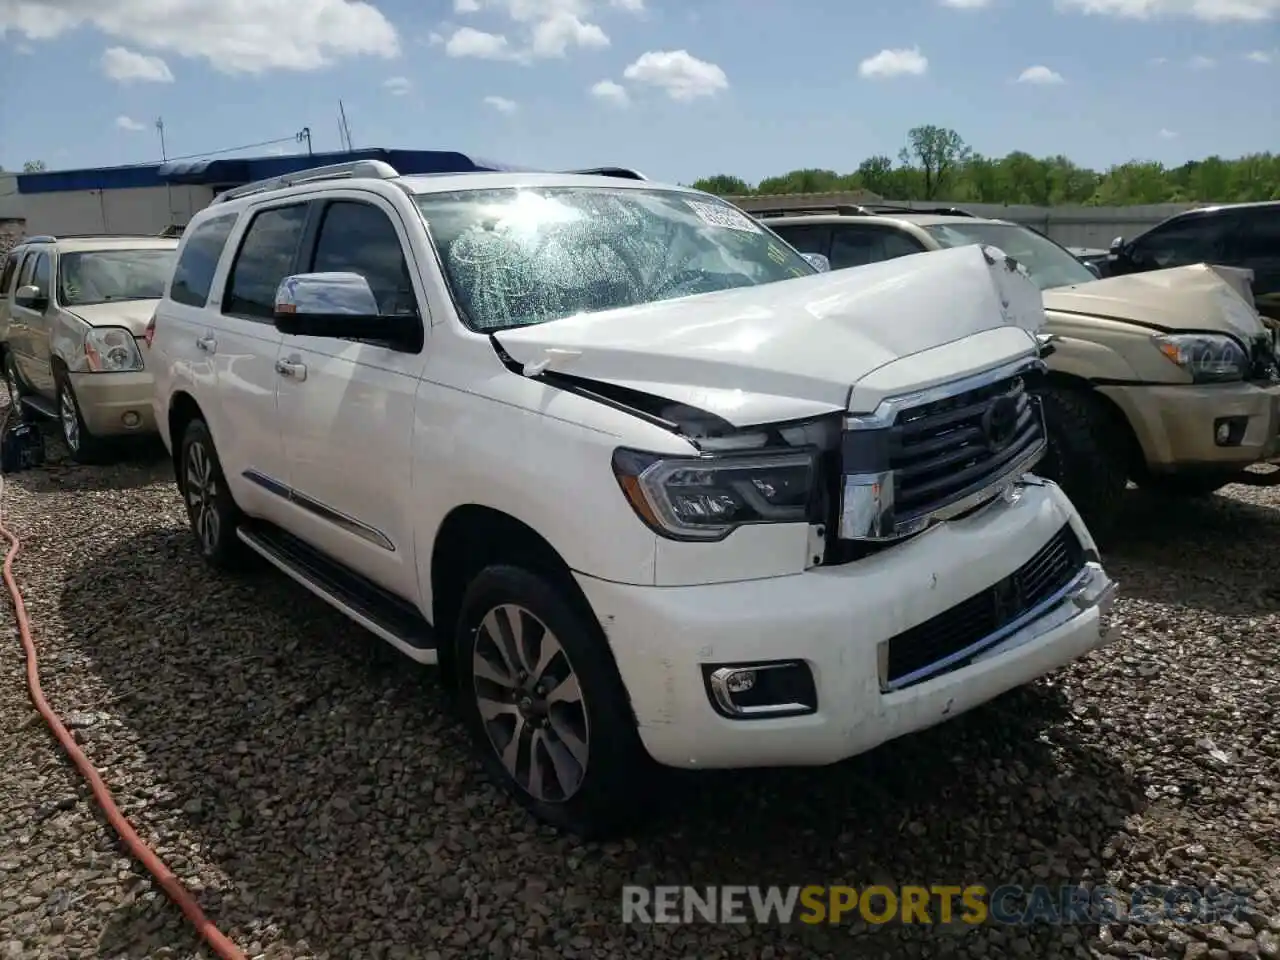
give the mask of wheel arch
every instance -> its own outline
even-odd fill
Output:
[[[1146,471],[1146,460],[1135,430],[1123,410],[1110,398],[1097,389],[1090,380],[1082,376],[1051,369],[1046,374],[1045,381],[1048,386],[1089,396],[1108,417],[1111,424],[1117,431],[1126,447],[1124,453],[1126,465],[1133,477],[1141,476]]]

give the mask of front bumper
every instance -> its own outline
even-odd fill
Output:
[[[630,697],[643,744],[658,763],[684,767],[813,766],[835,762],[954,716],[1056,668],[1105,642],[1102,617],[1115,588],[1099,564],[1088,563],[1055,605],[1001,640],[967,665],[900,689],[886,690],[881,682],[880,642],[949,609],[980,592],[1027,561],[1068,522],[1087,551],[1096,547],[1068,500],[1056,485],[1038,481],[1022,487],[1015,503],[1001,501],[969,517],[947,523],[863,561],[778,578],[689,587],[646,587],[617,584],[579,575],[579,581],[602,624]],[[705,665],[783,660],[803,660],[812,671],[818,710],[799,717],[731,719],[713,708],[702,671]]]
[[[1163,473],[1199,469],[1242,469],[1253,463],[1269,461],[1280,457],[1280,384],[1266,386],[1249,383],[1226,384],[1106,386],[1099,390],[1119,406],[1132,426],[1150,469]],[[1216,426],[1228,417],[1243,427],[1229,445],[1220,445],[1215,438]]]
[[[152,400],[153,388],[153,376],[147,371],[121,373],[73,373],[70,378],[85,426],[92,435],[102,437],[154,433],[156,429]]]

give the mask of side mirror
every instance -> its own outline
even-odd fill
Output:
[[[831,269],[828,257],[822,254],[816,253],[801,253],[802,257],[820,273],[830,272]]]
[[[274,307],[274,324],[283,334],[344,339],[387,341],[402,349],[421,350],[423,339],[421,320],[417,315],[387,315],[380,312],[379,305],[366,278],[356,273],[342,272],[293,274],[282,280],[277,289]]]
[[[41,292],[40,288],[34,285],[25,285],[20,287],[14,292],[14,305],[34,310],[44,310],[48,304],[48,298]]]
[[[1113,254],[1119,254],[1124,244],[1124,240],[1123,236],[1118,236],[1111,242],[1109,250]]]

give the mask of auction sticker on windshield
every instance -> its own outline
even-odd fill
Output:
[[[725,205],[705,203],[692,200],[684,200],[689,208],[704,222],[712,226],[752,233],[759,233],[760,229],[754,221],[743,213]]]

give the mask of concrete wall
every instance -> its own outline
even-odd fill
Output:
[[[12,248],[25,231],[25,219],[22,213],[21,201],[17,191],[16,175],[0,172],[0,258]]]
[[[51,234],[56,235],[98,233],[157,234],[172,224],[185,225],[194,213],[208,205],[214,196],[210,188],[197,186],[174,186],[39,193],[18,195],[18,202],[25,220],[27,235]]]
[[[1107,248],[1116,236],[1130,237],[1173,215],[1204,204],[1167,204],[1125,207],[1039,207],[1035,206],[965,203],[955,205],[978,216],[1009,220],[1034,227],[1065,246]],[[836,193],[776,196],[772,197],[727,197],[744,210],[751,211],[767,207],[788,209],[858,203],[857,195]],[[898,205],[914,208],[936,208],[951,205],[948,201],[886,201]]]

